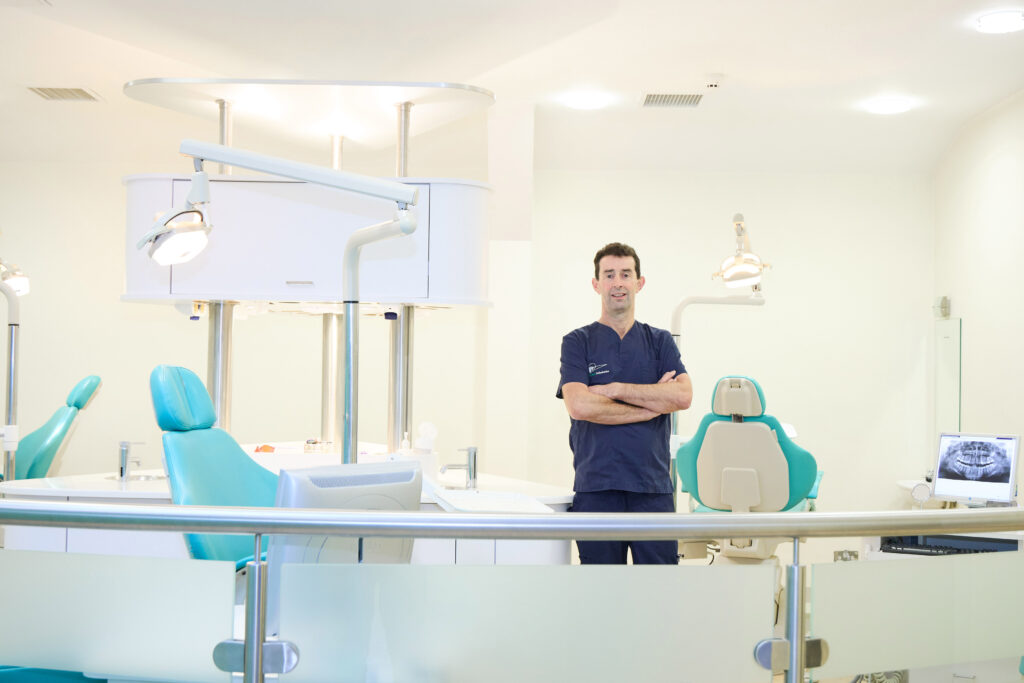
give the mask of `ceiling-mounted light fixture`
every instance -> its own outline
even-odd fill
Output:
[[[993,34],[998,34],[1014,32],[1024,30],[1024,10],[1018,9],[1004,10],[990,12],[978,17],[975,22],[975,26],[976,30],[982,33]]]
[[[20,269],[17,265],[7,263],[0,259],[0,281],[7,283],[17,296],[23,296],[29,293],[30,289],[30,284],[29,279]]]
[[[556,100],[561,104],[572,109],[588,111],[589,110],[598,110],[608,107],[617,102],[618,97],[610,92],[600,90],[588,89],[580,89],[566,92],[558,96]]]
[[[765,263],[755,254],[751,250],[749,238],[744,222],[743,214],[736,214],[733,218],[733,223],[736,234],[736,252],[723,261],[719,271],[713,274],[711,278],[721,278],[727,287],[734,288],[749,286],[757,287],[761,280],[764,269],[769,268],[769,264]]]
[[[921,105],[921,99],[910,96],[899,94],[886,94],[873,97],[861,102],[860,107],[864,110],[870,113],[880,115],[891,115],[904,113]]]
[[[202,159],[196,159],[189,193],[182,208],[173,209],[161,215],[150,229],[137,243],[138,250],[149,245],[148,255],[160,265],[165,266],[183,263],[192,259],[206,247],[211,226],[207,221],[204,207],[210,200],[208,175],[202,168]]]

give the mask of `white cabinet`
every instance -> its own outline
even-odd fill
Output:
[[[134,245],[150,229],[157,214],[182,205],[191,185],[188,176],[128,176],[125,298],[139,300],[225,300],[283,302],[343,302],[342,259],[347,238],[358,229],[393,219],[395,203],[296,181],[226,176],[212,178],[207,217],[212,226],[207,248],[192,261],[167,268],[159,266]],[[360,301],[390,303],[487,303],[487,186],[466,181],[426,179],[402,179],[420,190],[417,204],[411,208],[418,222],[415,233],[363,247],[360,262]]]

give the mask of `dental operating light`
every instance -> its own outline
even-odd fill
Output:
[[[23,296],[29,293],[30,289],[30,283],[29,279],[16,265],[7,263],[0,259],[0,279],[10,287],[14,292],[16,296]]]
[[[756,286],[760,283],[764,269],[771,267],[751,251],[749,236],[745,227],[743,214],[736,214],[733,218],[733,223],[736,234],[736,252],[723,260],[719,270],[713,274],[711,278],[721,278],[727,287],[734,288],[749,286]]]
[[[184,207],[173,209],[161,215],[150,229],[137,243],[137,250],[149,246],[148,255],[160,265],[165,266],[180,264],[192,259],[206,247],[209,233],[212,227],[207,221],[204,206],[210,202],[208,174],[202,170],[201,161],[196,161],[196,171],[193,173],[190,192],[186,198]]]

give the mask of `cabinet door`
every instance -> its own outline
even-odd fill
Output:
[[[212,227],[207,248],[190,262],[172,267],[171,294],[198,298],[284,301],[343,301],[343,256],[347,238],[356,230],[394,218],[395,203],[299,182],[273,181],[212,180],[209,219]],[[393,238],[363,247],[360,262],[360,301],[413,301],[427,297],[429,226],[429,185],[419,185],[419,201],[413,209],[419,226],[412,235]],[[174,181],[174,205],[180,205],[190,189],[190,180]]]

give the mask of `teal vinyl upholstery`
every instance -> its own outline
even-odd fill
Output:
[[[170,483],[172,502],[178,505],[227,506],[240,507],[274,507],[278,476],[256,463],[227,432],[213,426],[215,414],[211,399],[200,379],[191,371],[185,368],[162,365],[154,369],[150,378],[151,395],[158,423],[165,431],[163,435],[164,456]],[[252,536],[242,535],[186,534],[186,542],[192,556],[199,559],[228,560],[241,563],[254,553]],[[264,537],[262,546],[265,551],[268,538]]]
[[[775,417],[765,414],[765,403],[763,391],[755,379],[743,376],[733,376],[720,379],[712,395],[712,406],[716,406],[717,393],[722,385],[723,380],[732,379],[748,380],[756,390],[761,410],[741,418],[744,423],[762,423],[768,426],[774,433],[788,466],[789,496],[783,510],[796,510],[801,508],[812,492],[816,495],[820,477],[815,459],[809,452],[794,443],[785,433],[780,423]],[[711,412],[703,418],[694,437],[682,445],[677,452],[676,463],[683,490],[692,495],[704,510],[723,509],[704,506],[698,484],[697,463],[709,426],[719,422],[733,422],[733,415],[720,412]]]
[[[107,679],[87,678],[81,673],[68,671],[22,667],[0,667],[0,682],[5,683],[66,683],[72,681],[99,683]]]
[[[20,439],[15,458],[15,479],[40,478],[46,477],[57,454],[65,443],[76,417],[94,395],[101,382],[99,376],[91,375],[77,383],[68,396],[64,405],[60,406],[44,425]]]

